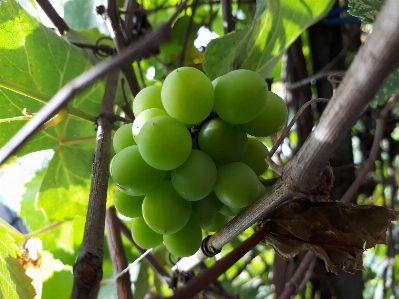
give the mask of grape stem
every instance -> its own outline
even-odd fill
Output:
[[[317,98],[309,101],[304,104],[297,112],[289,124],[284,130],[270,151],[266,158],[266,162],[267,162],[274,172],[281,176],[283,171],[283,167],[275,163],[272,159],[272,157],[278,148],[282,143],[284,140],[288,135],[291,129],[306,108],[312,104],[316,102],[328,102],[329,100],[330,99],[322,98]]]

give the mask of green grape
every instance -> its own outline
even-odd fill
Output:
[[[219,213],[218,212],[215,216],[215,217],[210,225],[204,228],[205,231],[211,232],[215,232],[217,231],[227,223],[230,219],[230,217],[228,216],[223,215]]]
[[[181,197],[178,194],[173,188],[171,181],[164,181],[154,189],[147,193],[144,200],[142,208],[144,218],[149,227],[158,233],[165,234],[171,234],[178,231],[184,227],[190,217],[192,208],[190,202],[186,201]]]
[[[145,194],[164,180],[165,172],[154,168],[148,165],[141,156],[137,145],[133,145],[125,148],[115,155],[110,164],[110,172],[111,176],[119,190],[130,195],[137,196]]]
[[[201,229],[205,229],[207,227],[211,224],[215,217],[216,213],[211,215],[206,214],[202,214],[197,212],[193,210],[192,213],[191,218],[192,216],[199,225],[200,225]]]
[[[236,212],[232,210],[233,209],[229,207],[226,205],[222,205],[224,206],[220,209],[219,213],[226,216],[235,216],[237,213]]]
[[[132,131],[132,123],[128,123],[120,127],[115,133],[113,139],[113,146],[115,153],[117,153],[122,150],[122,149],[132,145],[136,145],[136,143],[133,138]]]
[[[164,109],[161,98],[161,87],[159,86],[150,86],[143,89],[138,93],[134,99],[133,104],[133,112],[136,117],[142,112],[146,110],[151,108],[155,108]]]
[[[288,114],[288,110],[286,105],[283,99],[277,95],[272,92],[269,92],[268,100],[265,106],[260,115],[251,121],[247,123],[243,124],[245,131],[249,134],[256,137],[266,137],[274,134],[278,132],[284,125],[287,119]]]
[[[138,136],[142,127],[148,120],[157,116],[168,116],[167,112],[165,110],[157,108],[150,108],[140,113],[135,119],[132,126],[132,134],[133,138],[136,143],[138,142]]]
[[[147,224],[143,218],[144,217],[138,217],[134,219],[133,218],[132,223],[131,230],[133,239],[139,246],[145,249],[153,248],[158,246],[158,245],[162,244],[163,238],[162,234],[159,234],[152,230]]]
[[[268,89],[265,80],[258,74],[249,70],[239,69],[226,74],[220,78],[215,87],[215,93],[214,108],[221,119],[233,124],[241,124],[246,123],[256,118],[262,111],[267,101]]]
[[[161,95],[164,108],[173,117],[186,124],[194,124],[199,123],[205,119],[210,113],[213,107],[214,101],[214,90],[210,79],[203,73],[195,68],[187,67],[181,67],[171,72],[166,78],[163,84]]]
[[[266,192],[267,188],[268,187],[266,187],[260,182],[258,183],[258,187],[257,198],[258,198],[264,194]]]
[[[213,215],[217,213],[223,207],[223,203],[217,198],[216,194],[212,191],[209,195],[202,199],[201,200],[192,202],[192,209],[199,214],[206,215]]]
[[[268,153],[267,147],[260,141],[253,138],[249,138],[248,141],[247,147],[242,157],[237,161],[244,163],[250,167],[256,174],[258,176],[262,175],[266,170],[268,166],[265,160]]]
[[[241,208],[247,206],[257,198],[259,186],[258,187],[259,182],[257,176],[250,167],[243,163],[239,162],[235,162],[224,165],[218,167],[217,182],[214,191],[221,202],[230,207],[235,208]]]
[[[214,118],[203,125],[199,133],[198,142],[201,150],[208,154],[214,161],[218,165],[220,165],[236,161],[243,155],[247,146],[248,138],[243,128],[239,125],[230,124],[219,118]]]
[[[197,222],[192,218],[190,218],[186,225],[179,231],[175,233],[163,236],[163,240],[166,248],[174,255],[180,257],[184,257],[189,256],[193,254],[200,248],[202,241],[202,233],[201,228]]]
[[[171,170],[178,167],[185,162],[190,154],[192,146],[192,141],[191,136],[187,128],[180,122],[169,116],[157,116],[147,121],[141,129],[138,141],[138,146],[143,159],[150,165],[155,168],[163,170]]]
[[[218,77],[211,82],[215,90],[217,84],[219,81],[221,77]]]
[[[114,195],[114,203],[115,207],[119,213],[127,217],[133,218],[140,217],[142,214],[142,204],[144,199],[144,195],[138,196],[131,196],[122,192],[118,190],[117,190]]]
[[[171,181],[174,188],[184,200],[195,201],[199,200],[210,194],[216,183],[216,178],[217,172],[215,164],[211,158],[205,153],[199,150],[193,149],[188,158],[183,164],[171,172]]]

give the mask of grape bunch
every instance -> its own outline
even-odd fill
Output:
[[[143,248],[153,248],[163,243],[172,254],[181,257],[192,255],[200,247],[202,240],[202,231],[215,232],[234,216],[265,192],[265,187],[257,178],[266,171],[265,157],[268,153],[266,146],[255,137],[266,137],[279,131],[287,119],[287,109],[283,99],[268,90],[264,79],[255,72],[242,69],[231,72],[212,81],[205,74],[195,68],[183,67],[172,71],[166,78],[162,87],[154,86],[144,88],[136,97],[133,103],[134,122],[120,127],[114,135],[113,144],[116,154],[111,161],[110,172],[118,190],[114,196],[114,205],[121,214],[132,218],[132,235],[136,243]]]

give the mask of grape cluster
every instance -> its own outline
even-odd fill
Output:
[[[256,73],[248,70],[235,70],[211,82],[205,74],[195,68],[183,67],[172,71],[166,78],[162,87],[154,86],[144,88],[136,97],[133,103],[133,111],[136,117],[133,124],[126,124],[116,131],[113,140],[113,144],[116,154],[111,162],[110,173],[118,189],[114,197],[115,206],[121,214],[132,218],[132,235],[137,244],[144,248],[156,247],[163,242],[171,253],[180,257],[192,255],[200,246],[202,239],[202,229],[209,232],[215,232],[232,217],[264,193],[265,188],[257,178],[266,171],[265,157],[268,151],[264,144],[253,137],[265,137],[275,133],[283,126],[287,117],[287,109],[283,100],[268,90],[264,79]]]

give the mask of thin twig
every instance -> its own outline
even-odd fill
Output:
[[[154,271],[160,278],[162,280],[167,284],[169,285],[171,279],[169,275],[165,270],[154,257],[150,254],[149,254],[145,256],[145,259],[150,266]],[[130,229],[126,227],[126,225],[118,218],[117,217],[121,231],[126,237],[133,246],[142,254],[143,254],[147,251],[146,250],[137,245],[134,241],[132,237]]]
[[[281,166],[276,164],[272,159],[272,157],[278,148],[282,143],[284,140],[288,135],[291,129],[305,109],[312,104],[316,102],[328,102],[329,100],[330,99],[321,98],[317,98],[309,101],[304,104],[297,112],[294,117],[290,122],[289,124],[284,130],[281,135],[275,143],[266,158],[266,160],[269,165],[273,170],[275,172],[279,175],[282,175],[282,168]]]
[[[193,5],[191,9],[191,15],[188,22],[184,38],[182,48],[180,55],[179,64],[180,67],[184,66],[184,61],[189,39],[191,33],[193,21],[197,6],[199,2],[199,0],[194,0]]]
[[[132,299],[133,297],[131,287],[130,275],[129,272],[124,270],[124,269],[128,268],[128,264],[120,233],[121,233],[119,223],[116,218],[117,218],[114,205],[106,211],[106,222],[107,240],[111,258],[112,262],[116,285],[118,299]]]
[[[60,33],[62,35],[67,31],[70,29],[66,23],[59,15],[52,5],[48,0],[36,0],[36,1],[40,6],[51,21]]]
[[[278,298],[279,299],[288,299],[295,295],[300,286],[304,280],[304,279],[309,268],[311,268],[311,265],[315,263],[316,260],[316,256],[310,251],[308,251],[305,256],[301,262],[299,266],[290,280],[286,285],[285,289],[284,290]]]
[[[38,114],[37,114],[14,135],[0,150],[0,165],[3,163],[14,153],[31,137],[35,134],[42,124],[46,122],[49,118],[56,113],[76,94],[92,84],[96,81],[112,71],[118,69],[123,65],[144,56],[149,50],[157,46],[168,39],[170,31],[170,25],[184,7],[185,3],[178,6],[177,12],[165,23],[157,30],[147,35],[141,40],[131,47],[113,58],[109,61],[99,63],[89,70],[69,82],[54,95],[47,105],[42,108]]]
[[[220,1],[222,8],[222,13],[223,25],[224,33],[225,35],[233,31],[235,26],[234,25],[232,13],[232,6],[231,8],[232,3],[231,0],[222,0]]]
[[[380,150],[380,141],[383,136],[385,123],[385,119],[393,102],[395,102],[399,97],[398,95],[397,95],[390,98],[380,113],[376,120],[376,128],[372,146],[369,157],[366,161],[362,163],[362,167],[359,172],[356,178],[349,188],[342,197],[340,201],[349,203],[352,199],[363,182],[366,177],[372,169],[375,161],[377,157]]]

